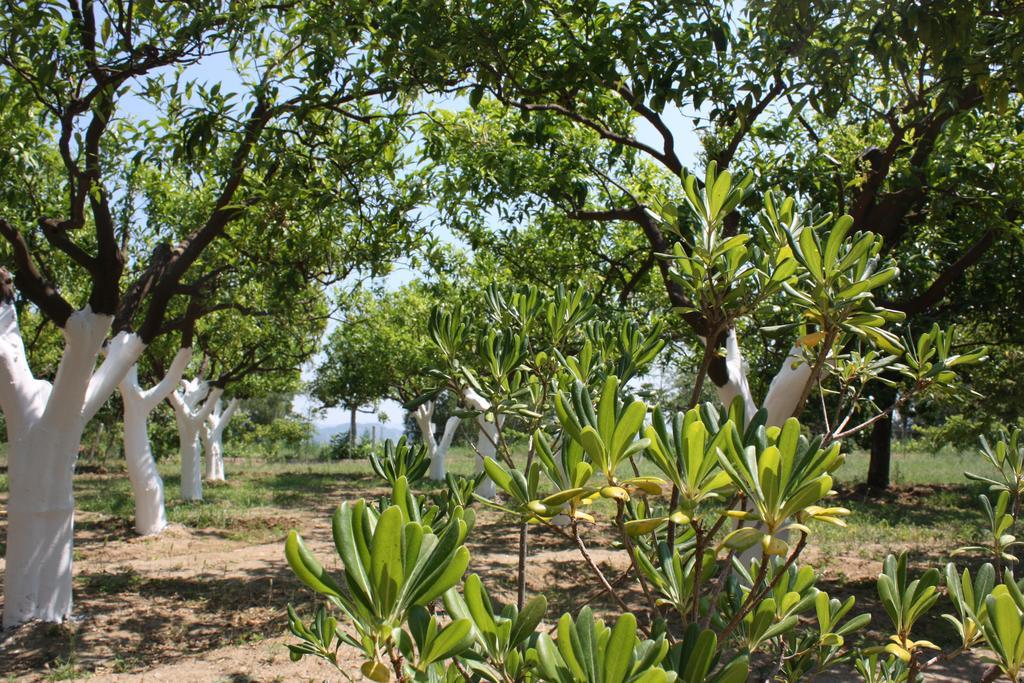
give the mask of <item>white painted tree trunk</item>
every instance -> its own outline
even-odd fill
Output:
[[[477,474],[484,471],[483,462],[488,457],[494,458],[497,452],[497,445],[500,429],[504,419],[503,415],[497,415],[493,421],[486,420],[486,413],[491,407],[489,402],[470,388],[464,394],[464,400],[469,407],[480,412],[476,419],[479,428],[476,446],[477,455],[475,469]],[[496,488],[494,483],[490,478],[485,476],[475,491],[479,496],[490,499],[496,495]]]
[[[446,474],[446,454],[450,447],[455,434],[462,420],[459,417],[451,416],[446,422],[444,431],[441,439],[437,444],[434,454],[431,459],[430,474],[430,478],[437,481],[444,481]]]
[[[416,408],[412,415],[419,429],[422,441],[426,445],[430,462],[428,477],[435,481],[444,481],[446,473],[446,455],[461,419],[453,416],[448,419],[440,442],[436,440],[432,419],[435,408],[434,401],[428,401]]]
[[[4,583],[5,602],[3,626],[10,627],[35,619],[58,623],[70,615],[72,602],[72,572],[74,505],[72,477],[84,427],[113,392],[117,384],[145,347],[140,338],[132,333],[120,333],[110,342],[106,358],[97,370],[96,365],[113,318],[95,313],[88,307],[71,314],[64,327],[65,346],[53,384],[35,379],[29,367],[12,300],[0,301],[0,403],[7,423],[9,495],[7,509],[7,543]]]
[[[728,374],[728,381],[722,386],[716,385],[717,394],[722,405],[728,408],[737,397],[742,397],[744,405],[745,421],[749,423],[757,410],[748,382],[745,364],[734,328],[730,329],[726,341],[726,367]]]
[[[780,426],[793,414],[812,372],[799,345],[794,345],[770,384],[762,405],[767,412],[766,426]],[[737,396],[742,396],[745,408],[745,420],[748,424],[757,410],[747,379],[747,374],[735,330],[730,329],[726,342],[726,365],[730,380],[722,387],[715,385],[722,405],[729,406]],[[740,561],[747,567],[753,559],[761,557],[762,552],[760,544],[740,553]],[[784,531],[779,537],[788,541],[789,533]]]
[[[190,381],[182,381],[182,391],[174,391],[169,394],[168,399],[174,409],[179,436],[179,446],[181,462],[181,493],[184,501],[202,501],[201,451],[199,434],[204,422],[214,407],[222,392],[221,388],[215,388],[210,392],[208,383],[198,379]]]
[[[210,481],[225,481],[225,476],[223,456],[223,435],[228,424],[239,406],[239,399],[232,399],[227,409],[221,410],[221,400],[217,401],[200,432],[202,443],[206,456],[205,480]]]
[[[804,356],[802,348],[797,343],[791,349],[779,370],[773,378],[762,404],[767,412],[767,426],[781,426],[788,418],[793,416],[805,386],[811,375],[811,369]],[[748,383],[746,368],[735,331],[731,329],[728,333],[726,344],[726,364],[729,380],[724,386],[715,386],[721,405],[728,407],[737,396],[741,396],[744,403],[745,419],[748,423],[756,412],[757,408]]]
[[[811,376],[812,369],[805,358],[802,347],[798,344],[792,347],[781,367],[773,378],[762,405],[767,410],[767,425],[772,426],[781,426],[786,420],[794,415],[798,403]]]
[[[180,380],[191,358],[192,348],[182,348],[177,353],[165,377],[155,386],[145,391],[138,382],[137,365],[131,367],[119,385],[122,398],[124,414],[124,435],[125,453],[129,478],[132,486],[135,505],[135,531],[141,535],[159,534],[167,525],[164,495],[164,486],[153,456],[148,431],[148,419],[153,410],[173,391]]]
[[[428,455],[432,460],[437,447],[432,418],[435,406],[433,401],[426,401],[420,405],[412,412],[412,416],[420,432],[421,440],[426,447]],[[433,472],[433,463],[430,471]]]

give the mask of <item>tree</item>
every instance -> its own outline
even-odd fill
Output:
[[[446,287],[414,281],[394,291],[375,292],[361,287],[341,295],[338,307],[341,321],[328,337],[325,354],[311,385],[311,393],[324,407],[343,406],[351,411],[350,439],[355,439],[356,410],[388,398],[407,402],[419,395],[425,381],[424,372],[429,364],[429,340],[419,332],[425,328],[432,302],[441,299],[440,291]],[[454,435],[459,418],[449,418],[440,443],[436,439],[433,423],[434,404],[429,401],[416,407],[412,413],[432,462],[431,476],[443,480],[443,455]]]
[[[206,454],[204,477],[205,481],[225,481],[223,446],[223,439],[225,431],[240,404],[240,399],[232,398],[226,408],[221,405],[222,401],[217,402],[207,418],[206,423],[200,433],[203,449]]]
[[[351,418],[348,438],[353,445],[356,438],[356,415],[360,408],[374,405],[388,395],[395,380],[395,359],[402,359],[402,350],[397,339],[399,327],[391,325],[392,320],[385,316],[391,311],[384,311],[382,301],[365,288],[358,288],[344,294],[344,300],[338,304],[341,321],[328,337],[325,357],[318,367],[309,392],[325,408],[341,406],[349,410]]]
[[[307,416],[297,414],[293,408],[295,393],[273,393],[247,398],[242,401],[237,418],[231,422],[225,436],[235,445],[229,451],[239,455],[273,458],[294,456],[299,449],[312,443],[315,431],[312,421]]]
[[[522,217],[524,208],[612,226],[633,225],[648,243],[647,257],[627,260],[631,283],[657,266],[670,306],[682,312],[690,333],[710,342],[709,375],[723,401],[760,394],[767,405],[784,395],[794,410],[806,405],[807,378],[819,375],[809,361],[797,376],[789,372],[801,348],[791,343],[750,344],[757,328],[741,315],[721,329],[678,285],[670,261],[658,257],[685,242],[687,227],[660,216],[662,207],[680,203],[686,172],[673,112],[693,113],[704,126],[701,143],[706,161],[722,170],[737,164],[757,167],[763,188],[791,179],[786,147],[798,133],[813,140],[815,208],[851,214],[854,229],[876,231],[889,251],[919,233],[931,233],[922,211],[949,194],[929,179],[938,171],[934,150],[948,144],[946,132],[1016,101],[1022,81],[1018,46],[1022,28],[1020,9],[1006,2],[965,3],[932,14],[909,2],[878,13],[879,2],[850,3],[746,3],[734,12],[732,3],[548,3],[479,14],[456,12],[438,25],[433,40],[452,70],[466,76],[474,112],[439,119],[428,152],[454,169],[452,185],[471,192],[472,200],[502,216]],[[995,202],[979,233],[957,241],[958,249],[944,250],[944,263],[917,279],[902,279],[877,292],[887,305],[906,314],[915,306],[931,306],[1013,223],[1016,214]],[[722,234],[751,233],[748,216],[757,208],[740,202],[723,218]],[[752,350],[768,373],[749,379],[743,367]],[[465,144],[466,130],[488,131],[478,152]],[[858,138],[832,166],[833,143],[850,143],[851,130]],[[970,173],[999,182],[982,162]],[[567,172],[559,167],[561,160],[577,158],[581,164]],[[819,125],[842,132],[842,136],[819,135]],[[449,210],[456,220],[468,212]]]
[[[132,365],[118,385],[123,403],[124,447],[128,475],[131,482],[135,507],[135,531],[141,535],[152,535],[160,532],[168,525],[164,501],[164,486],[153,455],[148,430],[148,419],[153,410],[174,392],[191,360],[192,353],[191,344],[183,344],[175,356],[167,372],[160,381],[148,389],[143,389],[139,381],[137,365]]]
[[[298,278],[290,288],[268,285],[272,280],[250,276],[231,289],[233,305],[204,317],[200,322],[196,335],[203,357],[198,376],[179,393],[169,396],[177,418],[182,459],[182,493],[186,500],[202,500],[200,464],[201,454],[205,449],[205,480],[224,480],[222,437],[241,398],[298,389],[300,381],[300,368],[316,353],[327,319],[325,296],[318,287]],[[232,398],[227,410],[221,407],[222,396],[230,390]]]
[[[53,382],[32,375],[17,321],[13,283],[6,275],[0,307],[4,339],[0,403],[8,425],[10,482],[4,625],[12,626],[34,618],[58,622],[70,614],[73,515],[72,471],[84,425],[112,393],[147,345],[177,327],[174,311],[183,309],[188,290],[202,283],[189,278],[209,245],[228,234],[230,226],[260,203],[280,179],[308,179],[307,167],[290,162],[297,157],[314,163],[344,144],[324,131],[357,129],[369,119],[370,98],[398,94],[401,85],[375,75],[367,6],[357,3],[319,7],[320,24],[310,24],[294,9],[245,3],[197,8],[147,4],[108,5],[72,0],[65,9],[38,2],[7,6],[0,16],[2,87],[13,120],[29,121],[37,114],[46,133],[24,149],[46,162],[59,159],[59,181],[55,187],[51,164],[41,163],[25,178],[24,202],[0,218],[0,229],[19,294],[63,332],[63,348]],[[172,150],[171,159],[191,168],[189,179],[209,197],[174,226],[141,224],[127,182],[134,159],[144,159],[149,150]],[[202,84],[196,70],[215,54],[225,55],[237,66],[238,94]],[[123,106],[130,100],[146,102],[160,114],[153,121],[139,121],[124,115]],[[271,224],[264,235],[299,241],[302,227]],[[104,344],[107,355],[98,369],[96,364]],[[279,151],[297,150],[281,160]],[[56,187],[56,199],[45,194]]]
[[[181,466],[181,494],[184,501],[201,501],[203,496],[202,491],[201,449],[200,433],[204,428],[204,423],[220,400],[223,391],[221,387],[211,387],[209,382],[200,377],[183,381],[181,389],[171,392],[167,397],[174,410],[179,439],[179,454]]]

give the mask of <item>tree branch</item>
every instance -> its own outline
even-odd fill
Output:
[[[6,220],[0,217],[0,234],[11,246],[14,260],[15,280],[18,289],[48,317],[59,327],[63,328],[74,309],[60,294],[57,290],[40,272],[31,254],[23,235]]]
[[[895,309],[903,311],[909,316],[913,316],[931,308],[942,300],[950,286],[964,275],[966,271],[976,264],[995,242],[999,231],[995,228],[989,228],[957,260],[940,273],[932,283],[925,290],[915,297],[901,301],[892,305]]]
[[[650,123],[660,135],[663,141],[663,151],[661,161],[672,173],[678,176],[682,174],[683,166],[675,151],[674,136],[662,117],[649,107],[628,88],[623,85],[618,88],[617,92],[630,105],[632,109]]]
[[[615,132],[602,123],[586,117],[571,109],[560,104],[548,103],[531,103],[506,99],[497,94],[498,99],[507,105],[516,107],[523,111],[531,112],[536,111],[545,111],[557,113],[596,132],[603,138],[616,143],[639,150],[655,159],[668,168],[671,168],[672,161],[666,154],[630,136]]]

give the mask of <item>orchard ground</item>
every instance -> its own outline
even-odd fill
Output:
[[[74,619],[66,625],[31,625],[0,635],[0,675],[14,681],[59,680],[126,681],[286,681],[342,679],[327,663],[307,658],[292,664],[284,644],[291,641],[284,609],[289,602],[307,614],[315,602],[293,577],[283,557],[283,538],[291,527],[299,530],[326,567],[339,568],[330,537],[329,516],[341,500],[384,495],[386,490],[365,461],[268,463],[239,459],[227,462],[228,483],[206,487],[204,503],[180,503],[176,461],[162,462],[171,527],[159,537],[140,538],[133,535],[131,490],[120,461],[101,467],[81,462],[75,477],[76,498]],[[956,548],[982,539],[981,520],[976,497],[984,488],[963,478],[964,470],[985,472],[984,463],[973,454],[907,452],[894,454],[894,490],[870,498],[856,482],[863,481],[868,459],[855,453],[837,475],[840,500],[853,511],[848,530],[818,525],[804,559],[818,567],[823,577],[818,585],[834,597],[857,596],[856,612],[871,611],[878,636],[888,623],[875,597],[874,582],[885,554],[907,549],[916,567],[944,566]],[[573,547],[558,535],[538,529],[531,534],[530,592],[544,592],[550,601],[549,616],[576,609],[592,597],[594,606],[616,612],[610,600],[593,589],[580,593],[578,580],[588,572]],[[471,567],[503,601],[514,600],[515,522],[499,512],[482,508],[477,527],[470,537]],[[617,575],[629,564],[623,553],[607,547],[612,534],[599,524],[588,536],[593,555],[610,576]],[[960,660],[935,680],[965,680],[981,668],[978,662]],[[0,457],[0,552],[6,537],[6,462]],[[469,450],[455,447],[449,454],[450,469],[467,474],[473,467]],[[936,618],[934,632],[917,635],[951,646],[954,633]],[[358,662],[346,652],[348,671],[358,679]],[[934,612],[948,611],[952,606],[942,599]],[[840,671],[827,680],[854,680]],[[959,563],[977,564],[981,558],[958,558]]]

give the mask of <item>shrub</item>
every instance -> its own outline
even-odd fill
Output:
[[[342,432],[332,435],[327,446],[321,451],[321,459],[332,461],[355,459],[368,459],[375,451],[375,446],[366,440],[358,441],[353,446],[347,432]]]
[[[739,683],[763,662],[760,680],[803,681],[847,661],[873,681],[913,681],[938,660],[928,654],[933,644],[917,638],[914,628],[938,601],[939,571],[911,577],[905,557],[886,559],[877,587],[894,626],[888,642],[861,649],[855,641],[871,618],[819,588],[815,569],[801,562],[808,539],[822,523],[844,528],[849,510],[831,503],[833,475],[845,460],[840,443],[886,415],[870,402],[870,385],[902,378],[901,398],[950,391],[962,366],[981,360],[981,349],[958,353],[952,333],[936,328],[903,342],[884,326],[900,314],[877,307],[871,294],[897,274],[875,234],[852,232],[849,216],[803,224],[792,199],[766,195],[756,234],[731,234],[724,218],[746,198],[751,183],[710,167],[703,186],[690,175],[684,179],[686,205],[662,207],[665,227],[679,234],[671,256],[674,279],[702,317],[725,332],[760,301],[784,294],[801,321],[783,329],[799,332],[789,369],[806,362],[811,372],[803,381],[780,374],[794,406],[770,424],[767,408],[752,409],[741,395],[723,409],[696,403],[716,349],[709,343],[686,410],[670,412],[640,400],[632,386],[665,347],[662,321],[598,321],[593,299],[582,291],[488,288],[485,314],[471,320],[460,307],[436,308],[427,327],[439,364],[429,372],[437,384],[419,397],[468,396],[466,412],[494,426],[489,452],[479,454],[499,496],[475,494],[473,503],[504,511],[519,531],[515,605],[497,606],[479,577],[462,578],[469,560],[460,520],[471,519],[472,507],[436,505],[410,491],[406,473],[418,469],[413,453],[395,454],[378,473],[393,483],[393,495],[349,533],[344,510],[335,517],[335,543],[346,573],[336,581],[291,537],[286,553],[299,578],[341,610],[341,623],[319,614],[309,626],[292,612],[293,656],[316,655],[334,662],[339,644],[355,645],[365,654],[364,674],[379,681],[392,674],[400,681],[669,681]],[[600,589],[622,612],[606,623],[587,608],[556,616],[526,590],[530,527],[541,525],[576,549],[588,571],[575,582],[584,595]],[[972,648],[985,643],[994,650],[993,670],[1015,677],[1024,647],[1024,595],[1009,573],[982,600],[968,589],[947,620],[962,624]],[[610,577],[589,551],[606,540],[596,530],[599,517],[630,565],[621,577]],[[821,433],[814,434],[796,418],[817,387],[823,409]],[[415,569],[442,539],[460,539],[437,564]],[[508,446],[511,425],[527,436],[525,457]],[[994,533],[1007,533],[1002,506],[993,511]],[[626,601],[631,588],[644,597],[641,608]],[[447,586],[443,596],[420,585]],[[399,599],[409,592],[432,600]],[[642,464],[659,476],[641,475]]]

